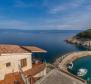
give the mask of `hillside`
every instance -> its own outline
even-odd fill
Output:
[[[82,32],[76,35],[78,37],[82,38],[91,39],[91,29],[89,29],[87,30]]]
[[[91,47],[91,29],[87,29],[89,30],[86,30],[82,32],[81,32],[76,35],[72,37],[67,39],[66,42],[73,44],[79,45],[87,47]]]

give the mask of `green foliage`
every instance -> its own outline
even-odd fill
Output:
[[[77,33],[77,37],[89,39],[91,39],[91,29],[89,29],[87,30],[82,32],[78,34]]]

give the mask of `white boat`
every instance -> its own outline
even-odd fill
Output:
[[[87,74],[87,69],[84,69],[82,68],[78,70],[77,75],[79,76],[83,76]]]
[[[72,62],[68,64],[68,68],[71,69],[73,68],[73,63]]]

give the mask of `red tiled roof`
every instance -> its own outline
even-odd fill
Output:
[[[25,46],[11,45],[0,45],[0,54],[4,53],[2,54],[7,53],[24,53],[37,52],[46,52],[46,51],[40,48],[33,46]]]
[[[0,84],[14,84],[15,79],[16,80],[20,83],[18,84],[24,84],[24,83],[19,73],[17,72],[13,73],[11,73],[6,75],[4,80],[2,80],[1,79]],[[45,69],[45,64],[43,63],[39,63],[37,64],[33,64],[33,65],[32,69],[30,69],[24,72],[24,73],[27,77],[32,76],[32,77],[38,73]],[[35,77],[35,79],[36,79],[36,78]]]

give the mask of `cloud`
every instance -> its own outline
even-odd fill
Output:
[[[12,13],[11,17],[9,17],[6,15],[6,17],[0,16],[0,28],[4,28],[19,29],[28,29],[32,30],[37,29],[59,29],[57,30],[64,29],[79,29],[86,28],[91,26],[90,21],[91,23],[91,3],[89,2],[86,3],[86,0],[73,0],[70,2],[59,3],[57,2],[55,3],[56,0],[51,1],[52,0],[43,0],[42,4],[40,6],[39,4],[41,3],[29,3],[25,2],[22,0],[13,0],[15,1],[14,6],[16,9],[16,15],[18,15],[17,8],[18,6],[20,9],[19,8],[20,12],[22,8],[35,7],[35,8],[31,10],[32,9],[26,9],[28,12],[28,10],[30,11],[34,10],[35,12],[32,12],[32,14],[34,13],[34,15],[33,16],[29,15],[28,14],[28,18],[25,18],[26,16],[25,12],[24,14],[24,18],[21,16],[17,17],[17,16],[13,18],[13,15],[15,14]],[[38,9],[40,8],[41,10],[41,7],[45,7],[45,9],[41,11],[42,10],[36,11],[37,7]],[[65,11],[67,12],[62,15],[61,16],[61,12],[63,13]],[[53,2],[54,3],[49,3],[50,1]],[[19,13],[20,16],[23,13]],[[7,14],[7,12],[3,12]],[[57,0],[59,1],[61,1],[61,0]],[[45,12],[45,11],[46,11],[46,15]],[[49,11],[47,11],[45,10],[47,10]],[[88,3],[90,4],[87,4]],[[54,15],[56,16],[53,16]],[[37,17],[34,17],[35,16]]]
[[[44,23],[39,25],[42,25],[50,29],[54,28],[55,29],[60,29],[58,30],[63,29],[75,29],[73,30],[77,29],[75,30],[81,29],[85,29],[89,27],[91,27],[91,9],[88,9],[88,8],[86,5],[84,10],[79,10],[75,12],[72,12],[71,14],[63,16],[64,17],[60,16],[57,18],[52,19],[54,18],[50,19],[47,19],[49,20]]]
[[[81,6],[85,1],[86,0],[78,0],[71,2],[57,5],[56,7],[54,4],[54,8],[53,6],[49,11],[49,13],[55,14],[60,12],[69,10],[77,8]]]
[[[91,26],[90,21],[91,23],[91,12],[87,10],[85,11],[79,11],[78,13],[74,13],[68,16],[66,16],[60,19],[61,18],[56,19],[58,18],[52,19],[54,18],[50,19],[41,20],[39,21],[40,22],[36,21],[31,22],[33,21],[27,21],[21,20],[23,21],[19,20],[9,19],[6,18],[5,20],[5,18],[0,20],[0,26],[1,28],[5,28],[20,29],[31,29],[29,30],[33,29],[31,30],[36,29],[45,29],[43,30],[47,29],[51,30],[49,29],[60,29],[58,30],[63,29],[79,29],[86,28],[90,26]]]
[[[47,29],[46,30],[50,29],[48,30],[53,29],[57,29],[59,30],[64,29],[64,30],[68,29],[66,30],[71,29],[75,29],[73,30],[77,29],[76,30],[90,27],[91,25],[90,21],[91,23],[91,11],[90,11],[91,9],[86,9],[88,8],[86,5],[85,10],[80,10],[72,13],[68,15],[68,14],[65,16],[63,17],[61,16],[58,18],[53,17],[55,18],[44,18],[40,19],[36,18],[34,21],[34,19],[32,20],[28,19],[30,20],[23,20],[13,19],[7,18],[3,16],[3,18],[1,15],[0,24],[0,28],[4,28],[17,29],[25,29],[34,30],[37,29],[35,30],[39,29],[43,29],[41,30],[45,29],[43,30]]]
[[[22,28],[27,25],[25,22],[16,20],[4,19],[2,20],[0,20],[0,28]]]

